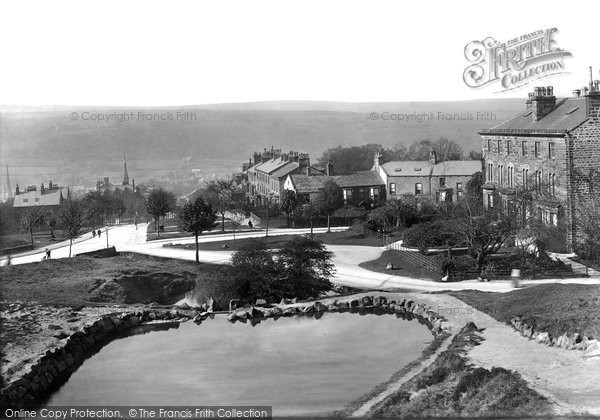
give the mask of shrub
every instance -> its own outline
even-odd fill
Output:
[[[477,264],[475,259],[467,255],[463,255],[450,258],[449,259],[445,253],[435,256],[435,262],[439,269],[439,274],[443,276],[450,272],[449,281],[458,281],[467,278],[473,278],[472,273],[477,270]]]
[[[462,244],[462,237],[456,232],[452,228],[451,222],[440,219],[415,225],[405,231],[403,241],[404,246],[415,247],[422,249],[437,247],[456,246]]]

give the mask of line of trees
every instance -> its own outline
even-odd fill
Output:
[[[378,144],[370,144],[346,147],[339,146],[327,149],[318,160],[319,165],[324,166],[328,161],[332,162],[336,174],[349,174],[361,171],[366,171],[372,169],[374,156],[378,151],[382,156],[382,163],[393,161],[429,161],[431,149],[435,152],[438,162],[453,160],[480,160],[482,156],[481,151],[474,150],[466,154],[461,146],[453,140],[441,136],[436,140],[425,139],[421,140],[416,140],[408,146],[404,144],[398,144],[390,148],[385,148]]]

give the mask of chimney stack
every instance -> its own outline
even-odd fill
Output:
[[[437,159],[435,151],[432,148],[430,151],[430,161],[431,165],[436,165],[437,163]]]
[[[374,159],[374,169],[377,173],[379,170],[379,168],[381,164],[381,160],[382,156],[379,150],[375,152]]]
[[[41,183],[41,187],[40,192],[41,190],[41,194],[42,196],[45,192],[45,190],[44,183]]]
[[[596,80],[597,81],[592,80],[592,67],[590,67],[590,79],[589,88],[584,88],[584,95],[586,99],[587,117],[596,117],[600,116],[600,81]]]
[[[296,155],[299,166],[299,173],[305,173],[308,175],[310,163],[309,160],[309,155],[305,153],[301,153]]]
[[[556,98],[553,93],[553,86],[548,86],[546,87],[535,87],[533,92],[529,94],[529,98],[527,102],[527,108],[532,110],[532,115],[533,121],[539,121],[551,112],[554,108],[556,104]]]
[[[15,195],[19,195],[20,191],[19,189],[19,185],[17,184],[16,183],[15,194]]]
[[[329,159],[325,167],[326,175],[328,176],[332,176],[334,175],[333,168],[333,164],[331,160]]]

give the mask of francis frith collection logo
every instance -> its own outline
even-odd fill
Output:
[[[500,42],[491,37],[487,37],[481,41],[473,41],[466,45],[464,52],[465,57],[470,63],[464,71],[463,76],[464,81],[469,87],[478,88],[494,84],[499,84],[501,88],[499,91],[507,91],[520,88],[536,80],[566,72],[564,60],[572,55],[569,51],[559,48],[555,39],[558,28],[551,28],[522,35],[505,42]]]

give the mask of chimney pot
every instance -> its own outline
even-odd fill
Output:
[[[535,87],[533,95],[530,94],[529,99],[527,102],[527,109],[532,108],[532,117],[533,121],[539,121],[552,111],[556,104],[556,98],[553,94],[553,86],[548,86],[546,87]],[[531,103],[531,106],[528,104]]]

